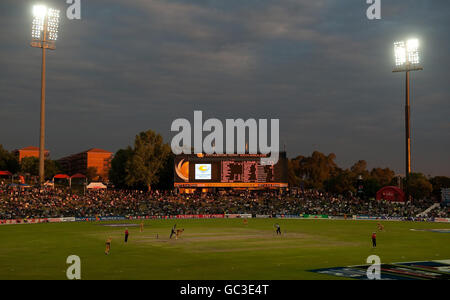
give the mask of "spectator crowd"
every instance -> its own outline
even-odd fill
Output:
[[[242,214],[265,215],[296,215],[303,214],[340,216],[365,215],[384,217],[395,217],[414,218],[433,204],[429,201],[417,201],[402,203],[362,200],[356,197],[348,196],[335,196],[315,191],[304,191],[294,194],[287,193],[279,194],[272,192],[239,192],[218,194],[176,194],[171,191],[153,191],[149,192],[118,190],[106,190],[88,191],[84,194],[71,193],[65,189],[13,188],[0,184],[0,219],[42,218],[61,217],[124,216],[155,216],[201,214]],[[438,207],[429,212],[425,217],[450,217],[449,208]]]

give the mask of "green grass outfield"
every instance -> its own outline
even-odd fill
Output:
[[[102,225],[108,224],[133,223],[132,221],[29,224],[0,226],[0,279],[66,279],[66,258],[73,253],[81,258],[81,279],[339,279],[332,276],[308,272],[309,269],[365,264],[368,256],[374,254],[380,256],[382,263],[427,260],[437,260],[450,259],[450,234],[421,231],[413,231],[409,229],[427,229],[450,228],[450,224],[414,222],[383,222],[386,231],[378,233],[378,249],[372,249],[370,237],[376,226],[376,221],[352,221],[277,219],[249,219],[245,226],[242,219],[198,219],[194,220],[146,220],[143,234],[139,232],[139,227],[129,227],[130,236],[128,244],[123,243],[124,227],[108,227]],[[186,230],[180,240],[168,240],[170,230],[174,223]],[[110,256],[104,255],[105,241],[109,236],[113,238]],[[273,224],[277,222],[281,225],[283,237],[275,236]]]

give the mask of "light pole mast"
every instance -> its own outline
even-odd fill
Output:
[[[39,183],[42,185],[45,179],[45,107],[46,75],[46,49],[55,50],[55,42],[57,38],[59,21],[59,11],[40,5],[33,6],[33,15],[34,15],[32,31],[32,38],[31,47],[42,48],[41,82],[41,92],[40,115],[40,131],[39,154]]]
[[[409,176],[411,172],[411,140],[410,117],[410,77],[409,71],[406,71],[406,79],[405,88],[406,86],[405,95],[405,131],[406,129],[405,136],[405,195],[407,200],[409,201]]]
[[[46,73],[46,47],[42,47],[42,55],[41,78],[41,93],[40,116],[40,132],[39,155],[39,183],[42,185],[45,179],[45,172],[44,168],[45,162],[45,95],[46,81],[45,77]],[[42,41],[45,45],[47,37],[47,15],[44,18],[43,39]]]
[[[423,69],[419,64],[419,42],[415,39],[411,39],[406,42],[402,41],[394,43],[395,61],[396,66],[392,72],[406,72],[405,83],[405,188],[405,195],[407,200],[410,200],[409,187],[409,179],[411,172],[411,138],[410,115],[410,71],[422,70]]]

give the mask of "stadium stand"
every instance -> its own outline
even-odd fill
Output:
[[[340,216],[362,215],[386,217],[414,218],[433,204],[426,200],[403,203],[399,203],[384,201],[365,201],[355,197],[334,196],[316,191],[307,191],[294,195],[279,195],[275,193],[267,192],[252,193],[248,192],[223,194],[177,195],[170,191],[153,191],[149,192],[116,190],[89,191],[84,195],[72,194],[66,190],[56,189],[41,190],[37,188],[22,189],[5,185],[0,185],[0,219],[70,217],[105,216],[160,216],[190,214],[242,214],[265,215],[297,215],[302,214]],[[438,205],[431,210],[426,212],[423,217],[433,218],[437,217],[444,218],[449,217],[449,209]]]

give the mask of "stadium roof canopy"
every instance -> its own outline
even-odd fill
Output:
[[[78,174],[75,174],[70,177],[71,179],[78,178],[86,178],[86,176],[80,173],[76,173]]]
[[[56,174],[54,177],[54,179],[68,179],[71,177],[65,174]]]
[[[86,186],[88,187],[85,188],[90,189],[106,189],[107,187],[107,186],[100,182],[93,182]]]
[[[386,186],[382,188],[376,193],[376,200],[385,200],[395,202],[404,202],[405,200],[405,196],[403,191],[397,187],[393,186]]]

